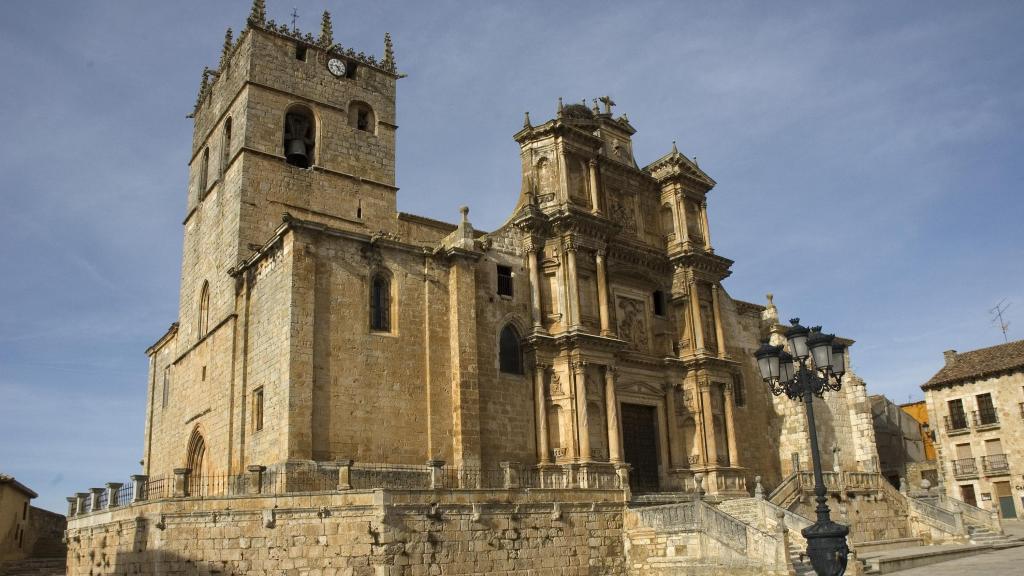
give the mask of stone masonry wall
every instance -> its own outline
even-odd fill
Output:
[[[506,493],[451,493],[439,498],[433,493],[388,493],[367,491],[342,495],[243,498],[196,501],[166,501],[74,518],[69,529],[68,576],[116,574],[201,574],[300,573],[363,576],[411,576],[443,574],[623,575],[622,506],[611,492],[581,491],[556,504],[543,490],[513,498]],[[439,499],[436,509],[430,502]]]

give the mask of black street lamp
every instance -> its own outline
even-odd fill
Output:
[[[849,550],[846,540],[849,530],[847,526],[831,522],[822,472],[813,408],[813,394],[823,398],[825,390],[838,391],[841,387],[841,378],[845,371],[845,346],[838,344],[833,345],[834,335],[823,334],[820,327],[808,329],[800,325],[797,318],[792,320],[786,335],[791,353],[784,352],[782,346],[772,346],[766,340],[755,354],[762,377],[776,397],[783,394],[794,400],[801,400],[805,403],[815,484],[817,522],[801,531],[808,543],[807,554],[815,571],[818,576],[842,576],[846,569]],[[814,363],[809,367],[808,359]],[[797,363],[794,373],[794,359]]]

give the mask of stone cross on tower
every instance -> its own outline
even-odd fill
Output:
[[[611,114],[612,112],[611,108],[617,104],[612,100],[610,96],[603,96],[597,99],[604,105],[605,109],[604,114]]]

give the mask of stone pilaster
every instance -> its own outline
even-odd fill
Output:
[[[739,466],[736,440],[734,416],[734,406],[735,402],[733,386],[728,383],[725,387],[724,403],[727,445],[730,466],[735,467]]]
[[[574,385],[575,402],[577,413],[577,434],[579,447],[578,460],[582,462],[590,461],[592,457],[589,436],[589,422],[586,392],[586,363],[581,361],[575,361],[572,366]]]
[[[550,453],[545,386],[546,374],[551,366],[541,363],[536,363],[534,370],[534,400],[535,410],[538,462],[542,464],[550,463]]]
[[[618,408],[618,403],[616,391],[616,368],[610,365],[605,367],[605,397],[609,454],[609,460],[613,463],[622,463],[622,454]]]
[[[599,305],[600,329],[602,336],[613,336],[610,327],[608,294],[606,260],[606,255],[605,250],[598,250],[595,254],[595,259],[597,275],[597,285]]]
[[[702,409],[704,426],[703,434],[706,447],[706,465],[718,464],[718,454],[716,442],[715,427],[712,409],[711,388],[710,382],[705,381],[700,383],[700,392],[703,405]]]
[[[564,249],[566,264],[566,276],[565,287],[567,292],[568,312],[567,327],[571,329],[579,327],[579,292],[576,261],[577,246],[574,238],[570,235],[564,239]]]
[[[590,194],[592,205],[592,212],[595,214],[601,214],[599,199],[599,171],[598,162],[592,158],[588,163],[588,169],[590,188]]]

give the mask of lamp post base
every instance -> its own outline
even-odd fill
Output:
[[[828,519],[824,519],[800,531],[808,542],[807,553],[815,572],[819,576],[842,576],[846,570],[849,551],[846,538],[850,530],[847,526],[835,523]]]

